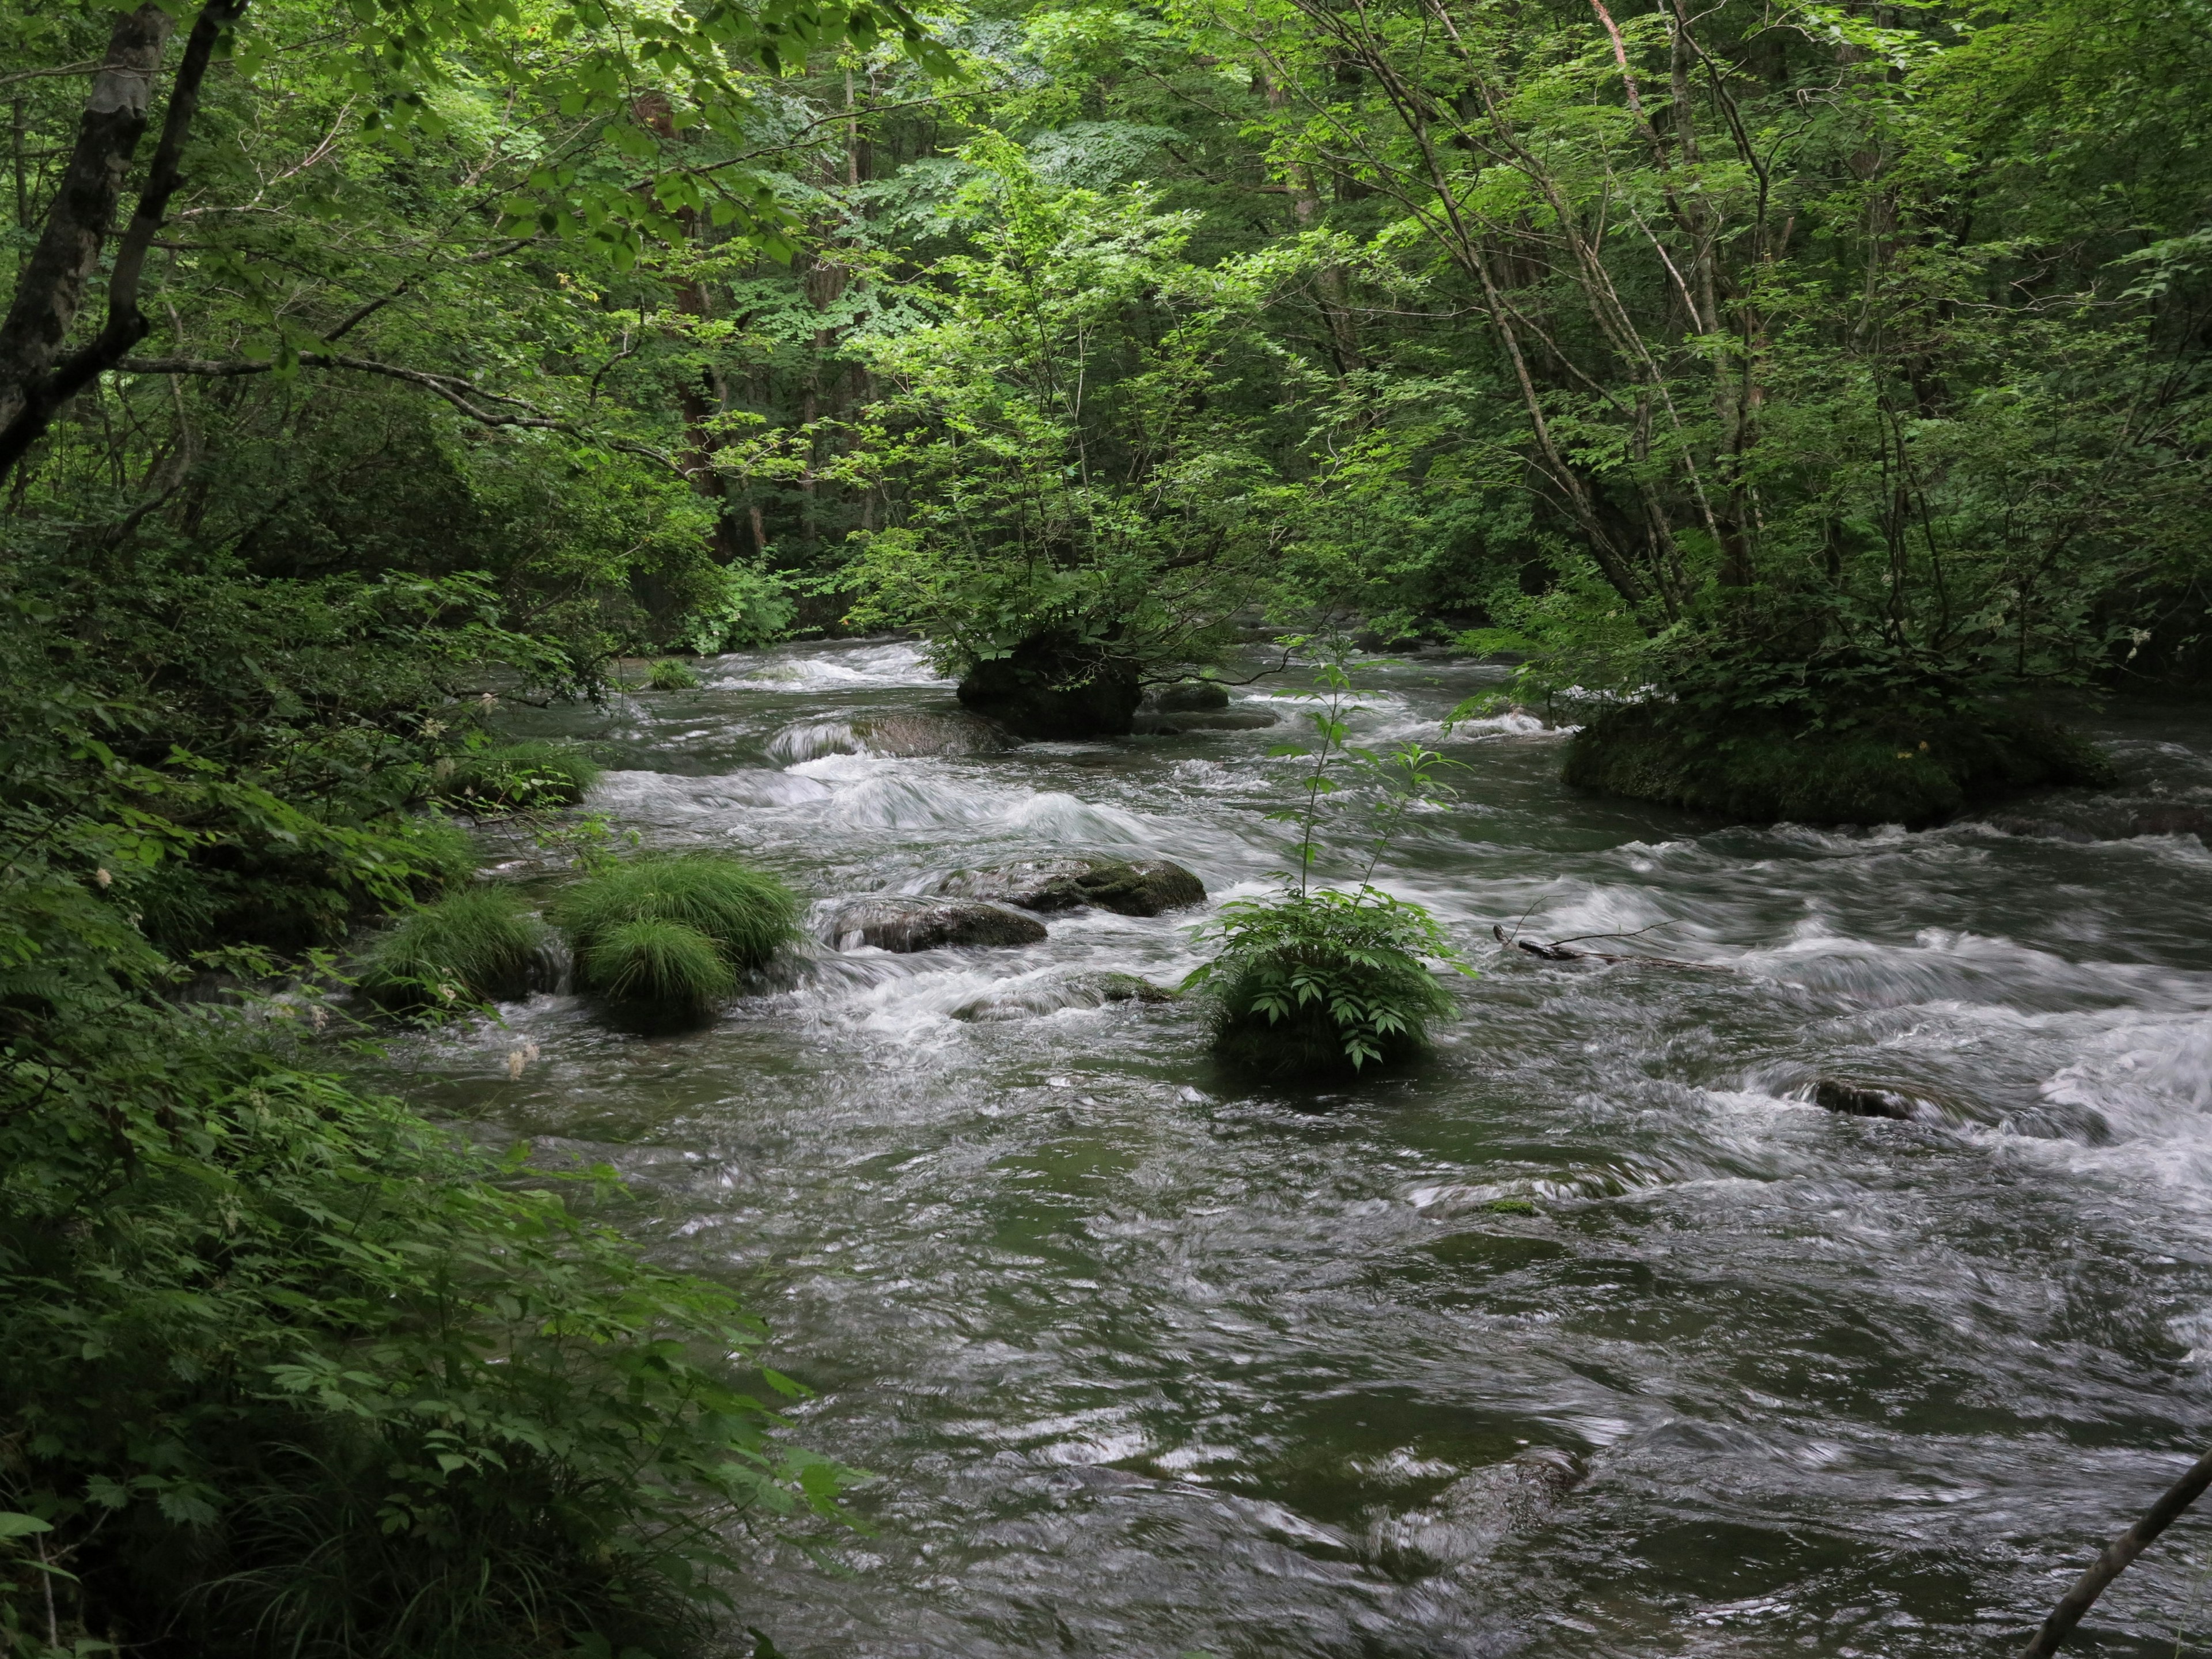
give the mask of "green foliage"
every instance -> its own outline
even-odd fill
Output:
[[[446,799],[459,808],[482,815],[541,811],[580,802],[602,774],[599,767],[571,746],[544,740],[493,745],[464,753],[454,760],[442,783]]]
[[[406,916],[369,951],[361,979],[362,988],[380,1004],[396,1012],[414,1012],[516,999],[528,993],[532,969],[544,940],[544,929],[517,895],[502,888],[485,886],[452,895]]]
[[[762,969],[794,935],[798,900],[780,881],[725,854],[698,851],[679,855],[647,855],[600,869],[556,894],[550,915],[574,946],[579,986],[617,1001],[645,1005],[672,996],[682,1012],[696,1012],[734,989],[736,974]]]
[[[1187,216],[1160,213],[1148,191],[1054,189],[1003,136],[983,134],[963,155],[979,173],[965,193],[978,252],[946,257],[931,273],[943,296],[937,321],[865,336],[860,343],[887,392],[863,424],[848,468],[859,479],[895,483],[905,504],[902,523],[860,533],[847,580],[862,592],[854,622],[924,628],[943,666],[959,674],[1048,639],[1063,659],[1144,671],[1203,660],[1220,647],[1231,614],[1255,598],[1277,535],[1258,505],[1272,488],[1272,470],[1234,406],[1224,357],[1249,337],[1264,290],[1233,271],[1199,270],[1183,258],[1193,226]]]
[[[609,1172],[558,1178],[488,1161],[398,1109],[300,1067],[232,1022],[118,1006],[96,1040],[56,1048],[17,1025],[0,1118],[0,1504],[50,1528],[0,1539],[0,1622],[18,1642],[44,1629],[50,1587],[60,1631],[168,1643],[210,1656],[284,1651],[454,1656],[540,1653],[594,1632],[662,1653],[696,1628],[730,1561],[730,1522],[826,1509],[838,1472],[780,1446],[774,1415],[731,1380],[760,1333],[726,1292],[651,1268],[586,1211],[613,1192]]]
[[[653,663],[649,672],[647,684],[647,689],[662,691],[697,690],[702,684],[698,673],[688,665],[676,659],[662,659]]]
[[[1404,1060],[1425,1047],[1429,1024],[1450,1013],[1452,1000],[1427,964],[1429,960],[1456,963],[1456,952],[1440,927],[1421,908],[1364,885],[1355,894],[1325,889],[1286,892],[1272,900],[1231,900],[1198,937],[1218,943],[1218,955],[1185,980],[1185,989],[1201,989],[1210,1008],[1216,1052],[1243,1069],[1277,1079],[1324,1077]]]
[[[578,982],[615,1002],[665,1008],[685,1015],[703,1012],[733,993],[738,977],[714,940],[696,927],[656,917],[645,917],[606,927],[578,956]]]
[[[1421,905],[1397,900],[1368,880],[1413,806],[1448,794],[1441,757],[1415,744],[1382,754],[1352,743],[1351,720],[1360,710],[1342,641],[1326,641],[1307,716],[1317,742],[1276,745],[1272,754],[1309,760],[1299,803],[1269,815],[1296,826],[1297,870],[1274,899],[1232,901],[1194,933],[1198,941],[1218,944],[1215,957],[1188,975],[1183,988],[1201,991],[1211,1012],[1215,1051],[1243,1069],[1273,1078],[1325,1077],[1403,1060],[1425,1048],[1429,1023],[1450,1012],[1452,1000],[1427,964],[1433,961],[1472,975],[1446,933]],[[1311,879],[1335,823],[1327,811],[1336,795],[1356,791],[1367,823],[1356,846],[1362,866],[1356,892],[1316,886]]]
[[[695,653],[704,655],[760,647],[785,636],[797,614],[786,582],[778,575],[736,562],[702,579],[700,595],[678,627],[678,636]]]

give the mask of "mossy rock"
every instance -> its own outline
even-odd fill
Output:
[[[1000,905],[972,900],[880,894],[844,904],[830,919],[825,930],[830,943],[842,950],[862,945],[899,953],[962,946],[1017,946],[1042,942],[1048,931],[1032,917]]]
[[[1153,916],[1167,909],[1203,904],[1207,895],[1200,879],[1188,869],[1164,860],[1126,860],[1076,855],[1060,858],[1024,860],[977,870],[956,872],[939,883],[939,892],[955,896],[993,901],[1044,913],[1088,906],[1130,915]]]
[[[653,662],[648,673],[645,689],[658,691],[675,691],[697,690],[702,683],[699,675],[687,664],[674,659],[663,659]]]
[[[1164,713],[1185,713],[1227,709],[1231,700],[1227,689],[1216,682],[1192,679],[1160,689],[1152,701],[1154,707]]]
[[[532,990],[546,931],[515,895],[495,887],[459,892],[410,914],[371,949],[360,981],[363,992],[391,1012],[414,1014],[446,1007],[519,1000]]]
[[[2054,785],[2108,786],[2115,780],[2110,763],[2093,744],[2045,718],[1982,705],[1880,709],[1813,729],[1773,715],[1737,713],[1712,716],[1680,703],[1647,702],[1607,709],[1583,726],[1569,744],[1563,778],[1576,789],[1668,804],[1748,823],[1898,823],[1915,830],[1943,822],[1966,808],[2038,787]]]

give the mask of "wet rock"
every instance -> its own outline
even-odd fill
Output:
[[[1406,1556],[1447,1568],[1474,1564],[1488,1556],[1509,1534],[1540,1525],[1583,1480],[1583,1472],[1573,1455],[1556,1448],[1535,1447],[1455,1481],[1420,1509],[1377,1525],[1372,1539],[1379,1554]]]
[[[824,931],[830,941],[841,950],[866,945],[896,952],[910,952],[949,946],[1013,945],[1037,943],[1048,938],[1047,929],[1034,918],[997,904],[965,900],[887,895],[851,902],[835,912]]]
[[[2109,787],[2117,781],[2110,760],[2083,738],[2033,714],[1991,704],[1838,706],[1836,718],[1819,726],[1770,709],[1709,709],[1696,702],[1654,700],[1612,707],[1595,714],[1569,743],[1562,779],[1577,790],[1666,803],[1747,823],[1792,822],[1823,825],[1898,823],[1915,830],[1945,822],[1964,809],[2051,785]]]
[[[777,733],[767,746],[771,758],[786,762],[801,762],[832,754],[863,754],[888,758],[942,757],[995,753],[1014,746],[1013,739],[988,722],[964,712],[908,713],[798,722]]]
[[[1177,735],[1188,732],[1260,730],[1279,724],[1279,715],[1266,710],[1233,710],[1223,712],[1200,711],[1185,713],[1140,712],[1133,719],[1131,732],[1139,735]]]
[[[1894,1088],[1832,1079],[1821,1079],[1814,1085],[1814,1103],[1826,1110],[1841,1115],[1909,1121],[1923,1115],[1940,1115],[1940,1109],[1932,1102]]]
[[[1109,1003],[1133,1001],[1147,1005],[1169,1004],[1181,1000],[1181,993],[1174,988],[1161,986],[1137,975],[1123,974],[1107,975],[1100,988],[1103,1000]]]
[[[1152,701],[1154,708],[1164,713],[1190,713],[1227,709],[1230,702],[1228,690],[1217,683],[1204,681],[1188,681],[1161,689]]]
[[[1134,666],[1094,645],[1085,645],[1067,636],[1047,635],[1024,641],[1008,655],[977,664],[958,684],[960,703],[1025,739],[1054,740],[1127,734],[1143,693]]]
[[[976,999],[952,1010],[951,1018],[973,1023],[997,1023],[1040,1017],[1070,1008],[1092,1008],[1109,1004],[1135,1002],[1150,1005],[1178,1001],[1179,993],[1130,974],[1080,975],[1025,984]]]
[[[1121,860],[1100,857],[1072,857],[1024,861],[978,870],[956,872],[939,884],[939,892],[956,897],[993,901],[1041,912],[1091,906],[1129,915],[1152,916],[1167,909],[1203,903],[1206,892],[1198,877],[1182,866],[1164,860]]]
[[[2212,805],[2184,803],[2160,804],[2139,811],[2133,815],[2129,833],[2132,836],[2161,836],[2195,835],[2212,847]]]

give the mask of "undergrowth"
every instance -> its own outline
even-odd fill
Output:
[[[497,887],[481,887],[452,895],[408,915],[372,948],[364,964],[361,988],[375,1001],[398,1013],[462,1008],[472,1004],[518,1000],[527,994],[546,931],[516,894]]]
[[[798,902],[783,883],[726,854],[702,852],[642,856],[590,873],[556,896],[549,914],[573,945],[579,988],[635,1008],[660,1007],[672,1013],[696,1014],[732,992],[738,975],[762,969],[794,935]]]

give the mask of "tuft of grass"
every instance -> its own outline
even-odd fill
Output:
[[[546,741],[527,741],[471,751],[457,757],[446,783],[447,798],[467,810],[484,814],[539,809],[578,803],[602,775],[602,769],[572,747]]]
[[[701,684],[700,678],[690,666],[676,659],[662,659],[653,663],[648,674],[646,688],[659,691],[690,690],[698,689]]]
[[[734,989],[738,974],[763,968],[794,935],[799,901],[781,882],[723,854],[645,856],[587,877],[556,896],[550,915],[574,948],[579,987],[617,1001],[641,1006],[665,1001],[696,1012]],[[701,945],[713,969],[701,961]]]
[[[647,917],[622,923],[602,933],[576,959],[579,982],[617,1002],[696,1014],[707,1011],[735,991],[738,975],[708,936],[691,926]]]
[[[496,888],[478,888],[452,895],[411,914],[371,950],[361,981],[364,992],[389,1011],[408,1013],[522,997],[530,988],[531,970],[545,932],[514,893]]]

